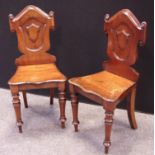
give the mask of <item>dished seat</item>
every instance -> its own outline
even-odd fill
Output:
[[[60,72],[54,63],[52,63],[50,64],[31,65],[23,66],[18,66],[16,71],[14,75],[11,78],[8,83],[11,85],[28,84],[35,83],[33,84],[38,84],[48,82],[61,82],[66,81],[66,77]]]
[[[69,83],[74,85],[78,87],[84,91],[88,93],[96,95],[107,101],[114,102],[127,90],[135,84],[136,83],[132,81],[116,75],[116,74],[111,73],[107,71],[102,71],[95,74],[90,75],[82,77],[73,78],[69,80]]]

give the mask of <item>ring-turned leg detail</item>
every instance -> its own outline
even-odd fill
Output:
[[[105,152],[107,154],[109,150],[109,148],[111,144],[110,138],[111,134],[112,127],[113,121],[113,112],[106,111],[105,114],[105,138],[104,142]]]
[[[20,103],[19,94],[15,95],[13,95],[13,104],[16,116],[17,125],[19,129],[19,132],[22,133],[22,126],[23,122],[21,118],[21,110]]]
[[[65,123],[66,119],[65,112],[65,107],[66,103],[65,92],[64,90],[60,90],[59,95],[59,99],[60,111],[60,115],[61,127],[64,128],[65,128]]]
[[[78,127],[79,123],[78,116],[78,98],[76,94],[72,93],[71,96],[71,101],[73,116],[73,122],[72,122],[74,126],[75,130],[75,132],[78,132]]]

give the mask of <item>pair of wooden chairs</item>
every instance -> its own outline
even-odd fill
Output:
[[[137,128],[134,112],[135,101],[136,85],[139,75],[131,66],[131,65],[135,64],[137,57],[137,44],[144,45],[146,38],[146,22],[139,23],[135,16],[127,9],[123,9],[110,18],[108,14],[105,17],[104,31],[108,34],[108,40],[107,53],[109,57],[108,61],[103,62],[103,66],[104,70],[95,74],[82,77],[78,77],[69,79],[69,83],[71,96],[71,100],[73,115],[73,124],[75,128],[75,131],[78,131],[79,120],[78,119],[78,94],[81,94],[102,105],[105,110],[105,138],[104,143],[105,149],[105,153],[107,153],[111,143],[110,138],[113,120],[114,111],[119,102],[128,96],[129,100],[127,110],[130,124],[133,129]],[[19,129],[19,132],[22,132],[22,126],[23,122],[21,116],[19,92],[22,91],[26,109],[28,106],[26,95],[26,90],[32,89],[49,88],[50,90],[50,104],[53,104],[53,92],[54,88],[58,88],[59,92],[60,118],[62,128],[64,128],[66,119],[65,112],[65,84],[67,79],[59,70],[55,65],[56,59],[54,56],[47,53],[50,48],[49,30],[54,28],[54,13],[51,11],[48,15],[37,7],[31,5],[28,6],[15,17],[11,14],[9,17],[10,27],[11,31],[15,31],[17,34],[19,50],[24,54],[16,59],[17,70],[8,83],[9,83],[13,99],[13,105],[15,110],[17,125]]]

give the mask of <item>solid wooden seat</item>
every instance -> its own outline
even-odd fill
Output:
[[[15,17],[10,13],[9,18],[10,29],[12,32],[16,32],[18,41],[18,45],[19,51],[23,54],[14,61],[17,67],[15,74],[11,78],[8,82],[12,94],[14,107],[16,116],[17,125],[19,129],[19,132],[22,132],[22,127],[23,123],[21,115],[19,92],[22,91],[24,100],[25,107],[28,108],[27,98],[26,95],[26,91],[32,89],[50,89],[50,104],[53,105],[54,89],[57,88],[59,92],[59,96],[60,114],[61,127],[64,128],[66,119],[65,114],[65,92],[66,78],[59,70],[56,66],[56,57],[48,53],[50,46],[50,37],[49,32],[54,29],[55,25],[54,20],[54,12],[50,10],[49,15],[37,7],[32,5],[26,7]]]
[[[26,84],[31,83],[38,84],[46,82],[64,82],[66,81],[66,77],[59,71],[55,64],[43,64],[39,65],[34,65],[18,66],[16,72],[9,81],[8,83],[12,85]]]
[[[98,73],[90,75],[87,76],[74,78],[69,80],[69,84],[70,83],[74,85],[75,85],[80,88],[85,92],[96,95],[100,97],[104,100],[107,101],[114,102],[119,99],[119,98],[121,95],[135,84],[136,83],[132,81],[124,78],[120,76],[114,74],[107,71],[103,71]]]
[[[71,101],[73,114],[73,124],[76,132],[78,129],[79,122],[78,115],[78,94],[82,95],[102,105],[105,110],[105,139],[104,141],[105,153],[108,153],[109,148],[111,144],[110,140],[113,121],[114,112],[117,106],[123,99],[128,98],[127,107],[127,111],[130,124],[131,128],[136,129],[137,125],[134,112],[135,104],[136,89],[137,81],[139,77],[139,73],[131,66],[135,64],[138,55],[137,52],[137,44],[141,45],[145,44],[146,38],[146,26],[147,26],[146,22],[140,23],[131,11],[127,9],[123,9],[110,18],[110,14],[106,14],[105,18],[104,29],[108,37],[107,52],[108,60],[103,62],[103,67],[104,71],[90,75],[82,77],[77,77],[69,79],[69,84],[71,97]]]

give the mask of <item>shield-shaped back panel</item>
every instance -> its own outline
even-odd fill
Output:
[[[145,42],[146,30],[146,24],[145,22],[141,23],[138,21],[131,11],[127,9],[123,9],[116,14],[110,18],[108,17],[110,16],[106,15],[104,29],[107,32],[108,36],[108,50],[107,48],[108,56],[109,56],[111,60],[116,61],[127,64],[128,65],[132,65],[136,62],[137,56],[137,46],[139,43],[143,43]]]
[[[53,28],[54,28],[54,13],[52,12],[51,11],[49,15],[42,11],[42,10],[35,6],[30,5],[25,8],[15,17],[12,16],[14,15],[10,15],[10,27],[12,31],[16,31],[18,40],[18,47],[21,52],[25,54],[35,53],[46,52],[48,51],[50,47],[49,30]]]

